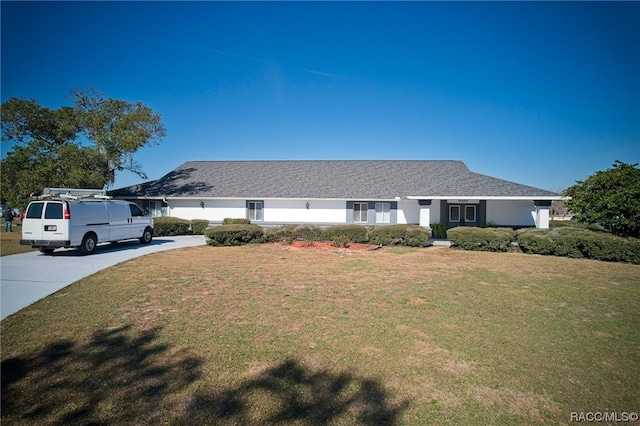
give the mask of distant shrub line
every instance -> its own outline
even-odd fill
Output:
[[[515,251],[531,254],[549,255],[640,264],[640,238],[622,237],[603,231],[599,226],[553,221],[549,229],[524,228],[516,231],[511,228],[491,227],[480,228],[472,227],[460,227],[448,229],[441,224],[432,224],[433,234],[436,238],[449,238],[454,248],[468,250],[502,252]],[[393,225],[372,227],[359,225],[336,225],[324,228],[314,225],[287,225],[271,228],[262,228],[253,224],[247,219],[225,219],[222,226],[208,227],[208,220],[188,220],[170,217],[162,217],[154,219],[156,236],[195,235],[205,235],[210,246],[231,246],[251,243],[284,242],[291,244],[295,241],[332,241],[336,247],[345,247],[352,243],[366,243],[384,246],[397,245],[416,247],[426,247],[432,234],[425,228],[415,225]]]
[[[222,246],[269,242],[285,242],[290,244],[296,241],[332,241],[336,247],[345,247],[352,243],[366,243],[380,245],[403,245],[415,247],[426,247],[431,234],[427,229],[414,225],[394,225],[375,227],[369,227],[358,225],[337,225],[324,228],[314,225],[285,225],[277,227],[264,229],[252,224],[237,224],[231,225],[224,222],[222,226],[207,228],[205,234],[208,239],[207,244],[215,246]],[[235,223],[230,219],[227,223]]]
[[[607,261],[628,262],[640,265],[640,239],[627,237],[620,237],[608,232],[600,231],[597,227],[581,225],[573,226],[569,223],[560,225],[555,224],[549,229],[526,228],[515,231],[510,228],[485,228],[463,227],[449,229],[447,233],[453,247],[468,250],[491,251],[503,252],[517,250],[530,254],[550,255],[574,258],[584,258]]]
[[[189,235],[204,235],[204,231],[208,227],[209,221],[204,219],[198,219],[190,220],[173,217],[155,217],[154,222],[155,236],[166,236]]]
[[[524,253],[561,256],[576,258],[586,258],[607,261],[619,261],[640,264],[640,239],[628,237],[621,237],[608,232],[596,231],[584,228],[561,227],[549,230],[537,229],[530,229],[518,231],[517,237],[520,248]]]

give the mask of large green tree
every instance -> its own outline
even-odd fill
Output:
[[[640,236],[640,171],[637,164],[629,164],[616,160],[612,168],[597,172],[583,181],[578,181],[572,186],[564,191],[564,195],[570,197],[567,203],[567,208],[575,214],[578,221],[586,223],[597,223],[619,235],[634,236]]]
[[[146,178],[142,169],[133,159],[133,155],[141,148],[158,143],[166,133],[160,115],[143,104],[108,98],[95,89],[71,91],[72,106],[63,106],[58,109],[52,109],[40,106],[35,99],[12,98],[1,105],[2,143],[14,144],[0,164],[1,168],[0,190],[3,199],[15,206],[25,206],[31,193],[37,193],[46,187],[61,187],[104,188],[114,183],[117,172],[126,170]]]

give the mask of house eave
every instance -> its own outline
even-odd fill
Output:
[[[534,195],[524,196],[489,196],[467,195],[437,195],[439,196],[427,195],[399,196],[386,198],[374,197],[307,197],[262,197],[257,195],[244,197],[223,197],[201,196],[172,196],[156,195],[152,196],[140,195],[131,195],[127,196],[118,196],[117,198],[135,199],[142,200],[248,200],[275,200],[306,201],[310,200],[325,201],[390,201],[413,200],[516,200],[526,201],[535,200],[541,200],[550,201],[567,200],[568,198],[561,195],[542,195],[538,196]]]
[[[457,195],[435,196],[423,195],[425,196],[408,196],[405,198],[412,200],[424,200],[428,199],[435,200],[450,200],[454,199],[459,200],[523,200],[521,201],[540,200],[553,201],[566,199],[562,195],[550,196],[538,196],[534,195],[526,196],[489,196],[467,195]]]
[[[235,197],[222,197],[200,196],[170,196],[156,195],[152,196],[134,195],[120,196],[116,198],[124,198],[132,200],[136,199],[141,200],[164,200],[168,201],[175,200],[187,201],[200,200],[236,200],[240,201],[247,200],[267,200],[290,201],[307,201],[311,200],[320,201],[396,201],[407,199],[407,197],[392,197],[388,198],[364,197],[342,197],[338,198],[326,197],[267,197],[257,196]]]

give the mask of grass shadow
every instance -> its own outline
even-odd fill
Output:
[[[202,375],[203,359],[186,350],[175,348],[164,342],[157,328],[138,332],[129,325],[117,328],[98,331],[85,342],[59,340],[30,355],[11,357],[3,360],[1,366],[1,411],[3,424],[157,424],[161,423],[178,424],[325,424],[333,422],[393,425],[409,403],[390,404],[388,394],[379,381],[342,372],[314,371],[291,359],[269,367],[249,378],[226,388],[217,388]]]
[[[12,422],[38,424],[111,424],[144,423],[163,420],[162,410],[172,410],[167,397],[182,390],[201,377],[201,359],[183,351],[176,351],[160,341],[158,328],[134,334],[129,326],[96,332],[88,342],[80,343],[64,340],[50,344],[34,355],[26,357],[14,357],[3,360],[1,365],[2,389],[1,404],[3,424]]]
[[[321,425],[335,423],[392,425],[397,423],[399,415],[408,407],[408,400],[392,405],[389,401],[389,395],[378,380],[358,377],[344,372],[337,373],[325,370],[314,371],[304,366],[295,360],[290,359],[264,370],[260,373],[231,388],[196,395],[186,416],[184,424],[195,421],[200,424],[222,423],[229,424],[300,424]]]

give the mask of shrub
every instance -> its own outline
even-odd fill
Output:
[[[264,241],[264,232],[262,228],[256,225],[246,224],[233,224],[229,225],[224,225],[205,229],[205,234],[208,239],[206,244],[213,246],[232,246]]]
[[[416,226],[409,228],[408,227],[406,237],[405,235],[404,245],[411,247],[425,247],[428,243],[431,237],[431,233],[426,229],[422,227],[414,227]]]
[[[415,247],[426,246],[427,243],[431,235],[429,231],[419,226],[399,224],[397,225],[381,226],[373,228],[369,233],[369,242],[373,244],[386,245],[391,245],[395,244],[411,246]]]
[[[167,236],[186,235],[190,234],[190,222],[189,220],[173,217],[158,217],[154,219],[155,236]]]
[[[563,227],[575,228],[582,229],[589,229],[597,231],[603,231],[606,229],[602,225],[596,224],[590,224],[578,222],[573,220],[561,221],[556,220],[549,222],[549,228],[552,229]]]
[[[433,236],[434,238],[441,239],[446,239],[447,237],[447,229],[445,224],[443,223],[436,223],[431,225]]]
[[[208,220],[200,219],[192,219],[191,222],[192,233],[196,235],[203,235],[205,230],[208,226],[209,225],[209,221]]]
[[[371,244],[386,245],[403,244],[407,229],[407,225],[390,225],[388,226],[381,226],[373,228],[369,233],[369,241]]]
[[[467,250],[492,251],[508,252],[511,248],[511,244],[515,239],[515,234],[512,228],[489,228],[467,227],[458,227],[447,230],[447,235],[453,246]]]
[[[249,219],[243,218],[227,218],[223,219],[223,225],[240,224],[249,224],[251,223]]]
[[[345,237],[351,242],[360,243],[367,242],[367,228],[363,226],[359,225],[336,225],[323,229],[322,234],[322,239],[329,240],[333,241],[334,237]]]
[[[549,228],[551,229],[563,227],[584,227],[584,225],[578,222],[570,220],[550,220],[549,223]]]
[[[551,255],[578,258],[586,258],[607,261],[622,261],[640,264],[640,239],[619,237],[613,234],[579,227],[560,227],[553,229],[525,229],[518,231],[517,238],[519,245],[523,252],[532,254]]]
[[[266,231],[267,240],[271,242],[286,241],[290,243],[297,240],[308,241],[319,241],[322,237],[322,230],[320,227],[313,225],[285,225],[273,228],[268,228]]]
[[[348,247],[350,241],[349,241],[348,237],[347,237],[343,235],[337,235],[333,237],[332,238],[332,246],[340,248],[344,248]]]

